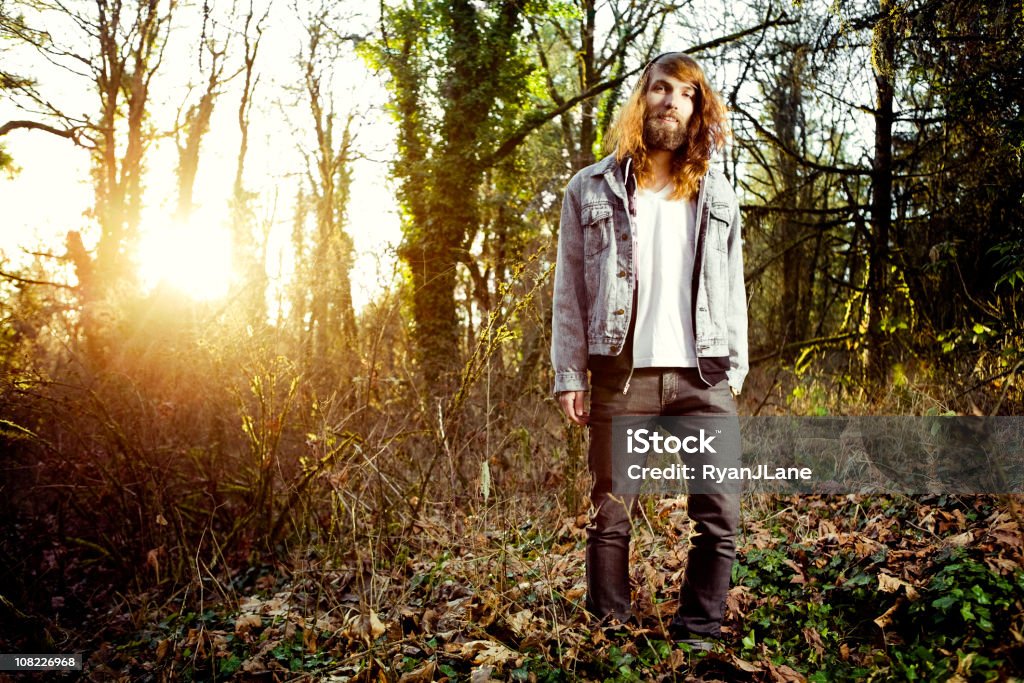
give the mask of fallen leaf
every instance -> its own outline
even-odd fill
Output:
[[[879,573],[879,591],[887,593],[895,593],[902,587],[904,593],[909,600],[914,601],[921,597],[915,587],[906,581],[885,573]]]
[[[897,598],[896,603],[891,606],[887,611],[872,621],[880,628],[884,629],[891,625],[893,620],[892,617],[895,612],[900,608],[905,601],[903,597],[901,596]]]
[[[429,683],[434,680],[434,675],[436,667],[436,662],[432,661],[428,661],[420,667],[412,671],[404,673],[399,679],[399,683]]]
[[[484,666],[477,667],[472,670],[470,674],[470,683],[486,683],[491,680],[491,675],[495,667],[488,665],[482,665]]]
[[[987,536],[996,542],[1012,547],[1022,547],[1024,540],[1021,533],[1016,527],[1016,525],[1011,525],[1007,524],[1000,527],[988,530]]]
[[[673,649],[670,653],[666,661],[667,666],[670,670],[675,671],[687,666],[688,666],[688,656],[680,649]]]
[[[819,633],[811,628],[803,628],[803,635],[806,643],[820,656],[824,654],[825,648],[824,644]]]
[[[732,657],[732,664],[741,670],[748,673],[755,673],[763,671],[763,668],[757,665],[742,659],[734,655]]]
[[[973,534],[971,531],[967,531],[945,539],[946,543],[954,547],[964,547],[973,542]]]
[[[437,629],[439,619],[439,615],[438,611],[432,608],[427,608],[423,614],[422,621],[421,621],[423,633],[427,635],[433,634]]]
[[[475,600],[469,605],[469,618],[481,628],[485,628],[493,624],[499,612],[499,602],[498,597],[492,590],[485,590],[476,596]]]
[[[787,665],[776,665],[769,663],[768,667],[770,672],[774,677],[776,681],[780,681],[784,683],[802,683],[807,679],[801,674]]]
[[[385,633],[386,629],[385,625],[381,622],[374,610],[370,610],[368,614],[361,616],[358,622],[358,632],[363,638],[372,642]]]
[[[269,616],[285,616],[288,611],[286,604],[285,598],[279,595],[265,602],[262,608],[262,613],[266,614]]]
[[[898,591],[903,582],[897,578],[888,574],[880,573],[878,577],[878,586],[880,591],[888,593],[892,593]]]
[[[479,640],[463,643],[460,650],[460,655],[465,658],[472,658],[474,663],[481,664],[501,665],[518,657],[518,654],[500,643],[486,640]]]
[[[253,628],[260,628],[262,625],[262,620],[260,616],[255,614],[243,614],[237,618],[234,627],[235,634],[243,635],[249,632]]]
[[[532,612],[528,609],[524,609],[508,617],[508,623],[510,627],[520,635],[525,635],[527,627],[529,626],[533,618]]]
[[[806,584],[806,577],[803,568],[791,559],[787,559],[783,562],[794,571],[794,575],[790,579],[790,583],[800,585]]]
[[[242,613],[255,613],[259,611],[262,605],[262,601],[257,597],[251,596],[242,600],[239,605],[239,608]]]

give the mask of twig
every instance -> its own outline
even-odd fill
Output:
[[[0,277],[4,278],[25,284],[51,286],[73,290],[77,289],[76,287],[68,284],[49,281],[26,278],[2,271],[0,271]]]

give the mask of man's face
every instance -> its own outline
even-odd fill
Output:
[[[646,96],[647,109],[644,126],[644,141],[649,148],[673,151],[680,147],[686,139],[686,130],[693,111],[696,94],[696,85],[692,82],[680,80],[670,75],[656,64],[653,68]]]

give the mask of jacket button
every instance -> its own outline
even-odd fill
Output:
[[[628,238],[628,235],[624,233],[620,235],[620,239],[625,240]]]
[[[615,315],[623,315],[625,310],[620,308],[615,311],[614,312]]]
[[[626,273],[623,269],[622,271],[619,271],[618,276],[619,278],[623,278],[626,277]]]
[[[614,345],[610,347],[610,351],[614,354],[618,353],[620,348],[618,345]]]

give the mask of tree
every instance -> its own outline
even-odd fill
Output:
[[[514,117],[528,69],[520,53],[521,3],[505,0],[483,9],[468,0],[449,2],[421,2],[384,8],[381,39],[370,55],[391,76],[392,111],[399,125],[399,154],[392,169],[400,184],[399,195],[405,211],[403,244],[399,253],[408,267],[412,288],[412,303],[419,364],[433,392],[452,386],[449,374],[458,360],[458,318],[455,299],[456,267],[468,258],[467,235],[479,222],[479,189],[496,133]]]
[[[996,339],[1017,349],[999,320],[1017,317],[1012,254],[1019,252],[1021,180],[1018,155],[1021,138],[1011,94],[1022,67],[1010,56],[1019,50],[1019,17],[974,2],[954,3],[943,0],[887,0],[846,5],[816,17],[812,7],[800,5],[800,29],[776,31],[765,45],[752,46],[740,61],[742,72],[756,83],[767,105],[761,112],[736,89],[730,103],[740,116],[737,134],[749,204],[747,237],[757,243],[750,253],[748,278],[768,277],[777,287],[756,288],[751,310],[763,318],[778,314],[782,356],[805,363],[813,352],[850,345],[853,372],[882,390],[891,367],[909,357],[938,359],[937,337],[948,349],[964,347],[964,339]],[[1003,297],[992,291],[1001,280]]]
[[[356,339],[350,277],[353,243],[346,230],[346,215],[351,191],[355,111],[340,115],[335,111],[333,86],[333,64],[338,60],[344,41],[359,42],[360,36],[342,36],[333,28],[341,23],[332,13],[328,4],[313,10],[305,22],[307,40],[298,62],[302,72],[302,104],[306,107],[313,130],[313,148],[305,153],[307,194],[300,195],[300,201],[309,203],[314,224],[308,264],[298,275],[299,296],[297,310],[303,314],[304,346],[307,357],[323,361],[329,352],[341,353]],[[303,236],[298,234],[297,248],[302,248]]]
[[[138,233],[138,225],[143,203],[143,175],[146,150],[154,134],[147,122],[150,88],[161,63],[162,52],[176,4],[173,0],[143,0],[126,6],[119,2],[98,0],[92,5],[71,8],[59,3],[41,2],[31,6],[33,13],[25,18],[0,13],[0,29],[4,36],[36,51],[40,57],[76,76],[88,78],[98,99],[94,112],[79,117],[69,113],[70,107],[53,103],[29,77],[7,83],[10,93],[26,112],[33,112],[39,119],[10,121],[0,126],[0,135],[19,129],[38,129],[65,138],[91,150],[96,201],[92,212],[101,232],[94,257],[84,258],[78,233],[69,234],[68,251],[78,270],[81,295],[86,302],[102,298],[121,281],[131,277],[128,256]],[[52,30],[51,26],[65,26],[67,33]]]
[[[265,26],[270,10],[270,3],[265,7],[262,15],[257,16],[254,4],[250,1],[241,33],[243,43],[242,58],[243,83],[237,111],[237,120],[240,136],[231,201],[232,245],[242,290],[246,293],[243,300],[244,319],[262,322],[266,320],[266,253],[267,234],[255,235],[253,229],[256,219],[252,206],[253,194],[246,189],[245,180],[246,161],[249,149],[249,131],[255,90],[259,81],[259,75],[256,70],[256,62]]]
[[[225,59],[228,49],[229,40],[217,41],[212,35],[207,37],[205,29],[199,47],[198,66],[201,74],[204,67],[203,55],[207,55],[206,66],[206,82],[196,102],[180,107],[175,132],[179,160],[177,172],[178,180],[178,197],[175,218],[181,222],[187,221],[193,210],[193,189],[199,165],[200,149],[204,136],[208,133],[215,104],[221,89],[231,77],[225,78]],[[190,85],[189,96],[193,89]]]

